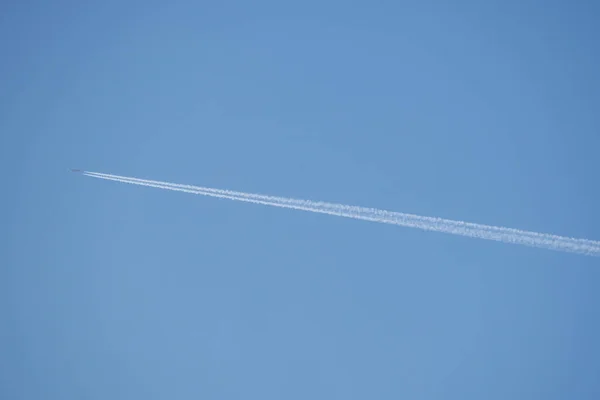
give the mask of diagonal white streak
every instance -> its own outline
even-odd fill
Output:
[[[357,219],[454,234],[464,236],[543,248],[595,256],[600,256],[600,241],[572,238],[509,228],[477,224],[459,221],[394,212],[370,208],[265,195],[196,186],[149,180],[86,171],[83,175],[109,180],[202,195],[246,202],[320,213]]]
[[[577,239],[554,235],[521,230],[510,228],[478,224],[461,221],[451,220],[434,217],[420,216],[412,214],[402,213],[364,207],[346,205],[326,202],[296,199],[235,191],[172,183],[106,174],[91,172],[85,172],[89,175],[96,175],[100,177],[107,177],[125,179],[132,181],[165,185],[193,190],[199,190],[214,193],[242,197],[288,204],[316,206],[320,208],[329,209],[342,210],[364,214],[372,214],[386,218],[418,220],[425,222],[463,227],[507,233],[515,233],[520,235],[531,236],[540,238],[542,237],[551,240],[585,242],[596,245],[600,242],[584,239]]]
[[[453,220],[387,211],[378,209],[322,202],[256,194],[227,190],[172,183],[113,175],[90,172],[85,172],[88,174],[129,180],[134,181],[164,185],[194,190],[199,190],[214,193],[282,203],[323,208],[328,209],[342,210],[364,214],[374,215],[386,218],[392,218],[396,220],[416,220],[429,223],[438,224],[442,224],[450,226],[461,227],[505,233],[512,233],[524,236],[528,236],[556,241],[566,241],[574,243],[587,243],[598,246],[600,242],[586,239],[578,239],[549,234],[520,230],[512,228],[485,225]]]

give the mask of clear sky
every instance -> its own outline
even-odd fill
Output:
[[[2,182],[0,240],[0,399],[545,399],[600,399],[600,262],[590,257],[102,181],[68,173],[73,168],[244,191],[345,203],[600,240],[600,193],[598,184],[600,133],[600,3],[592,1],[302,1],[93,1],[4,1],[0,8],[0,161]]]

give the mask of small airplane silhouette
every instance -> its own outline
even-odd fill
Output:
[[[73,172],[84,172],[82,170],[78,169],[70,169],[72,173]]]

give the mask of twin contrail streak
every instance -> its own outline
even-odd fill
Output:
[[[356,206],[272,196],[173,183],[85,171],[81,171],[85,175],[102,179],[164,189],[252,203],[320,213],[375,222],[391,224],[426,230],[529,246],[582,254],[592,256],[600,256],[600,241],[566,237],[503,227],[492,226],[396,212]]]

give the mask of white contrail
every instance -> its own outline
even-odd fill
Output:
[[[600,256],[600,241],[565,237],[502,227],[484,225],[438,218],[421,216],[355,206],[271,196],[195,186],[178,184],[84,171],[85,175],[93,177],[138,185],[165,189],[266,205],[314,212],[363,220],[397,225],[484,239],[556,250],[595,256]]]
[[[210,192],[225,195],[255,199],[273,202],[312,207],[317,207],[332,210],[342,210],[355,213],[374,215],[388,219],[391,218],[398,221],[418,221],[424,223],[482,230],[486,230],[508,234],[516,234],[522,236],[527,236],[555,241],[575,243],[588,243],[597,246],[599,242],[585,239],[577,239],[549,234],[546,234],[503,227],[492,226],[432,217],[421,216],[410,214],[394,212],[370,208],[331,203],[264,195],[227,190],[179,184],[114,175],[91,172],[85,172],[89,175],[97,175],[101,177],[107,177],[123,179],[154,184],[165,185],[198,191]]]
[[[129,181],[133,181],[170,186],[198,191],[208,192],[239,197],[249,198],[273,202],[323,208],[333,210],[341,210],[363,214],[371,214],[387,218],[392,218],[398,220],[416,220],[429,223],[449,225],[459,227],[473,228],[479,230],[487,230],[505,233],[513,233],[524,236],[529,236],[559,241],[565,241],[587,242],[591,244],[598,244],[598,242],[585,239],[576,239],[549,234],[545,234],[511,228],[492,226],[453,220],[444,219],[436,217],[428,217],[364,207],[346,205],[326,202],[296,199],[235,191],[172,183],[113,175],[86,171],[85,173],[89,175],[96,175],[99,177],[107,177],[125,179]]]

